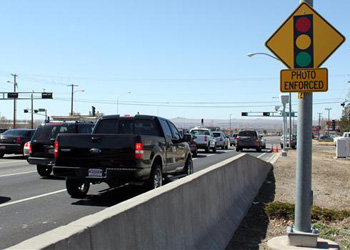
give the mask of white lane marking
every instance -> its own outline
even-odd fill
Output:
[[[14,160],[12,161],[0,162],[0,164],[5,164],[16,163],[21,162],[25,163],[29,165],[25,160]]]
[[[30,173],[34,173],[38,171],[26,171],[28,172],[23,172],[11,174],[4,175],[0,175],[0,178],[3,177],[13,176],[26,174]]]
[[[267,153],[264,153],[260,155],[256,158],[259,158],[265,155]]]
[[[66,189],[61,189],[63,190],[60,190],[44,194],[36,196],[31,197],[16,201],[7,203],[0,205],[0,208],[16,204],[21,203],[23,202],[32,200],[48,196],[52,195],[66,191]]]

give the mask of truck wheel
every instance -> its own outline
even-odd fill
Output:
[[[262,149],[260,147],[256,149],[257,152],[261,152]]]
[[[184,173],[187,175],[189,175],[193,173],[194,172],[193,167],[193,162],[191,158],[189,157],[186,161],[184,169]]]
[[[208,153],[209,153],[210,147],[209,143],[205,149],[205,152]]]
[[[238,147],[236,147],[236,152],[240,152],[238,151],[242,150]]]
[[[197,156],[198,152],[198,151],[197,147],[193,153],[193,156]]]
[[[77,180],[73,179],[66,179],[66,187],[68,192],[72,198],[84,198],[88,192],[90,186],[90,182],[86,181]]]
[[[152,167],[152,169],[150,178],[148,181],[147,185],[147,189],[151,190],[159,187],[162,186],[163,182],[163,176],[161,166],[158,164],[157,164]]]
[[[227,148],[224,146],[221,147],[223,151],[225,149]]]
[[[52,166],[38,165],[37,166],[37,171],[39,175],[43,177],[47,177],[50,176],[50,175],[52,171]]]
[[[212,148],[213,153],[217,152],[216,151],[216,146]]]
[[[0,158],[3,158],[4,154],[5,153],[0,153]]]

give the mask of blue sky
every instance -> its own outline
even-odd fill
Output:
[[[116,114],[118,96],[120,114],[152,114],[170,118],[176,117],[214,119],[239,118],[242,111],[262,112],[271,111],[280,103],[275,97],[279,96],[279,74],[284,65],[266,56],[246,57],[249,52],[269,52],[264,43],[298,6],[298,0],[233,1],[229,0],[183,0],[81,1],[26,1],[17,1],[3,1],[1,5],[0,76],[0,92],[8,92],[13,90],[11,73],[17,73],[20,92],[47,90],[54,93],[54,100],[35,100],[34,108],[47,108],[49,115],[68,115],[70,108],[71,84],[80,85],[74,90],[85,90],[74,94],[74,111],[86,115],[94,105],[97,110],[106,114]],[[327,118],[326,108],[332,108],[331,119],[339,118],[341,114],[340,103],[346,99],[350,88],[350,47],[348,39],[322,66],[329,69],[329,91],[325,93],[314,93],[314,120],[320,111]],[[314,0],[314,8],[346,37],[350,37],[349,17],[350,0],[330,1]],[[13,101],[1,100],[0,107],[1,115],[12,120],[13,114]],[[30,115],[23,112],[24,108],[30,108],[30,100],[18,100],[18,119],[30,119]],[[293,94],[293,108],[297,111],[297,95]]]

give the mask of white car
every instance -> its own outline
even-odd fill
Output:
[[[190,133],[196,136],[195,140],[197,144],[197,148],[200,149],[205,149],[206,152],[209,152],[211,148],[213,152],[216,152],[216,142],[214,138],[213,137],[211,130],[210,130],[206,128],[200,128],[196,127],[192,129],[191,128]]]
[[[227,139],[226,134],[225,136],[224,132],[220,131],[214,131],[212,132],[214,137],[216,141],[216,145],[217,147],[221,147],[223,149],[228,149],[229,141]]]

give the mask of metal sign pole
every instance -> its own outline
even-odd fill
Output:
[[[312,167],[312,111],[313,93],[305,93],[304,98],[300,98],[298,101],[298,117],[297,140],[297,151],[296,174],[296,187],[295,210],[295,230],[303,232],[311,232],[311,208],[313,200],[313,194],[311,189]],[[300,3],[305,2],[312,6],[313,2],[312,0],[304,1],[300,0]]]

